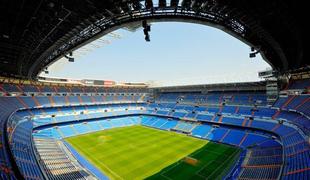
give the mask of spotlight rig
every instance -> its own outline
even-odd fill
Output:
[[[255,51],[255,47],[251,47],[251,53],[249,53],[249,57],[251,58],[255,58],[256,56],[256,54],[260,53],[260,48],[257,48],[259,49]]]
[[[74,62],[74,58],[71,56],[73,56],[73,53],[71,52],[70,51],[69,56],[65,55],[63,56],[67,59],[68,59],[69,62]],[[71,57],[69,57],[70,55]]]
[[[143,31],[145,36],[145,40],[148,42],[150,42],[150,37],[149,33],[151,30],[151,26],[147,24],[147,22],[148,21],[144,20],[142,22]]]
[[[46,74],[50,74],[49,73],[47,66],[44,70],[45,75]]]

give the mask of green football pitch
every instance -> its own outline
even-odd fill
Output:
[[[239,153],[239,149],[226,145],[213,143],[208,141],[195,138],[173,132],[159,130],[142,126],[132,126],[128,127],[116,128],[78,136],[72,137],[66,139],[75,149],[111,179],[213,179],[220,178],[220,175],[232,165]]]

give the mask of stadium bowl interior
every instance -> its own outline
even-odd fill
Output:
[[[305,56],[305,2],[282,0],[269,1],[265,0],[179,0],[149,0],[71,1],[46,0],[32,1],[0,1],[0,179],[138,179],[287,179],[310,179],[310,77],[309,62]],[[265,80],[259,82],[214,84],[153,88],[145,84],[126,83],[120,84],[110,81],[99,81],[71,83],[65,79],[42,78],[38,76],[46,67],[75,50],[121,27],[137,24],[144,26],[146,39],[148,41],[148,22],[177,21],[197,23],[215,27],[224,31],[253,47],[252,57],[258,52],[274,69],[260,74]]]

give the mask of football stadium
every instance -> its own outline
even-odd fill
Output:
[[[36,1],[2,0],[0,4],[0,180],[105,180],[109,179],[138,180],[206,180],[228,179],[251,180],[310,180],[310,62],[307,57],[305,23],[306,1],[274,0],[108,0],[40,0]],[[236,52],[234,42],[237,42],[247,49],[246,58],[249,64],[245,64],[232,54],[245,54]],[[156,83],[148,75],[152,73],[163,81],[177,79],[175,74],[182,75],[180,84]],[[204,39],[205,31],[193,31],[174,23],[185,24],[195,30],[199,27],[212,28],[208,39]],[[101,63],[94,60],[81,65],[80,55],[90,60],[100,50]],[[196,62],[196,58],[219,63],[213,68]],[[220,44],[222,38],[212,39],[213,30],[228,38],[228,42]],[[133,50],[143,59],[134,65],[134,58],[125,53]],[[254,66],[257,57],[270,68],[264,70]],[[195,39],[205,41],[200,45],[193,43],[183,43],[184,39]],[[244,73],[242,78],[227,75],[226,71]],[[247,73],[254,73],[256,80],[243,81]],[[193,71],[202,77],[200,82],[190,78]],[[113,59],[110,52],[128,63],[121,64]],[[58,70],[73,76],[55,77]],[[181,31],[193,33],[185,37],[177,37]],[[152,47],[156,45],[166,48],[165,52]],[[161,70],[169,65],[173,66],[164,74]],[[230,61],[220,61],[222,55],[226,55]],[[96,78],[88,78],[87,73],[97,74]],[[110,71],[116,74],[109,76],[101,74]],[[165,32],[157,27],[165,27],[170,32]],[[215,82],[217,75],[224,77]],[[128,37],[124,37],[118,32],[124,32]],[[146,61],[157,65],[145,65]],[[209,72],[214,78],[206,77]],[[95,71],[97,67],[101,67],[100,72]],[[182,63],[185,58],[189,64]],[[69,69],[78,66],[78,70]],[[160,38],[165,41],[157,43]],[[110,65],[113,60],[116,64]]]

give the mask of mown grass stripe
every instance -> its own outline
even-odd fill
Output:
[[[143,179],[160,172],[160,170],[181,159],[185,156],[204,146],[208,141],[193,138],[172,132],[165,131],[139,126],[129,126],[131,127],[116,128],[79,136],[73,137],[66,139],[71,145],[91,162],[104,172],[112,179]]]
[[[239,151],[237,148],[231,146],[209,142],[208,141],[194,138],[181,134],[151,128],[142,126],[131,126],[129,127],[115,128],[84,135],[68,138],[67,141],[88,160],[104,172],[111,179],[176,179],[204,179],[208,178],[213,179],[219,179],[218,175],[222,174],[232,163],[231,159],[237,155]],[[194,166],[184,162],[182,159],[187,156],[197,159],[198,163]]]

